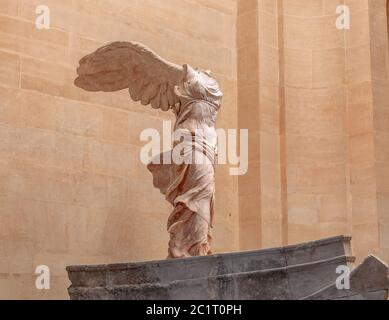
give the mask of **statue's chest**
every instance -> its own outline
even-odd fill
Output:
[[[217,114],[208,103],[196,102],[191,103],[186,105],[182,108],[180,113],[177,119],[177,126],[189,125],[190,124],[196,126],[200,126],[203,124],[207,126],[213,127],[215,124]]]

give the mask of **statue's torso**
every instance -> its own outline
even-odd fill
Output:
[[[187,130],[198,135],[202,135],[202,136],[212,147],[216,148],[217,144],[217,135],[215,125],[217,114],[216,107],[204,101],[197,101],[188,102],[182,106],[178,114],[176,123],[175,130]]]

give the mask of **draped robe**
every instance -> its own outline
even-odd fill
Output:
[[[211,230],[213,226],[215,194],[215,167],[217,156],[217,137],[214,125],[219,105],[205,100],[189,99],[176,112],[177,121],[175,127],[175,131],[181,137],[180,141],[174,143],[173,151],[169,151],[167,157],[166,154],[161,154],[148,165],[148,169],[153,175],[154,184],[175,208],[169,217],[167,226],[170,237],[168,258],[181,258],[195,256],[202,256],[211,254],[211,243],[212,239]],[[174,158],[174,151],[180,150],[177,154],[181,156],[182,163],[177,163]],[[164,163],[165,158],[171,159],[169,163]]]

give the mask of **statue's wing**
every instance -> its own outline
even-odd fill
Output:
[[[140,101],[144,105],[150,105],[156,109],[160,109],[167,111],[176,104],[179,100],[174,91],[174,87],[180,83],[184,76],[184,68],[164,60],[144,45],[132,42],[114,42],[99,49],[93,53],[83,58],[77,71],[78,77],[75,81],[75,85],[88,91],[98,91],[109,92],[122,90],[128,88],[130,92],[131,98],[135,101]]]

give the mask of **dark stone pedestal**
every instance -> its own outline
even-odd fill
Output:
[[[67,271],[72,284],[69,290],[70,298],[76,300],[104,299],[123,300],[206,300],[211,299],[230,300],[319,299],[387,299],[389,285],[387,266],[373,256],[368,257],[362,265],[355,269],[353,264],[355,260],[350,253],[350,238],[342,236],[283,248],[224,254],[184,259],[111,265],[67,267]],[[338,290],[335,282],[340,275],[336,273],[338,266],[348,266],[351,270],[351,290]]]

